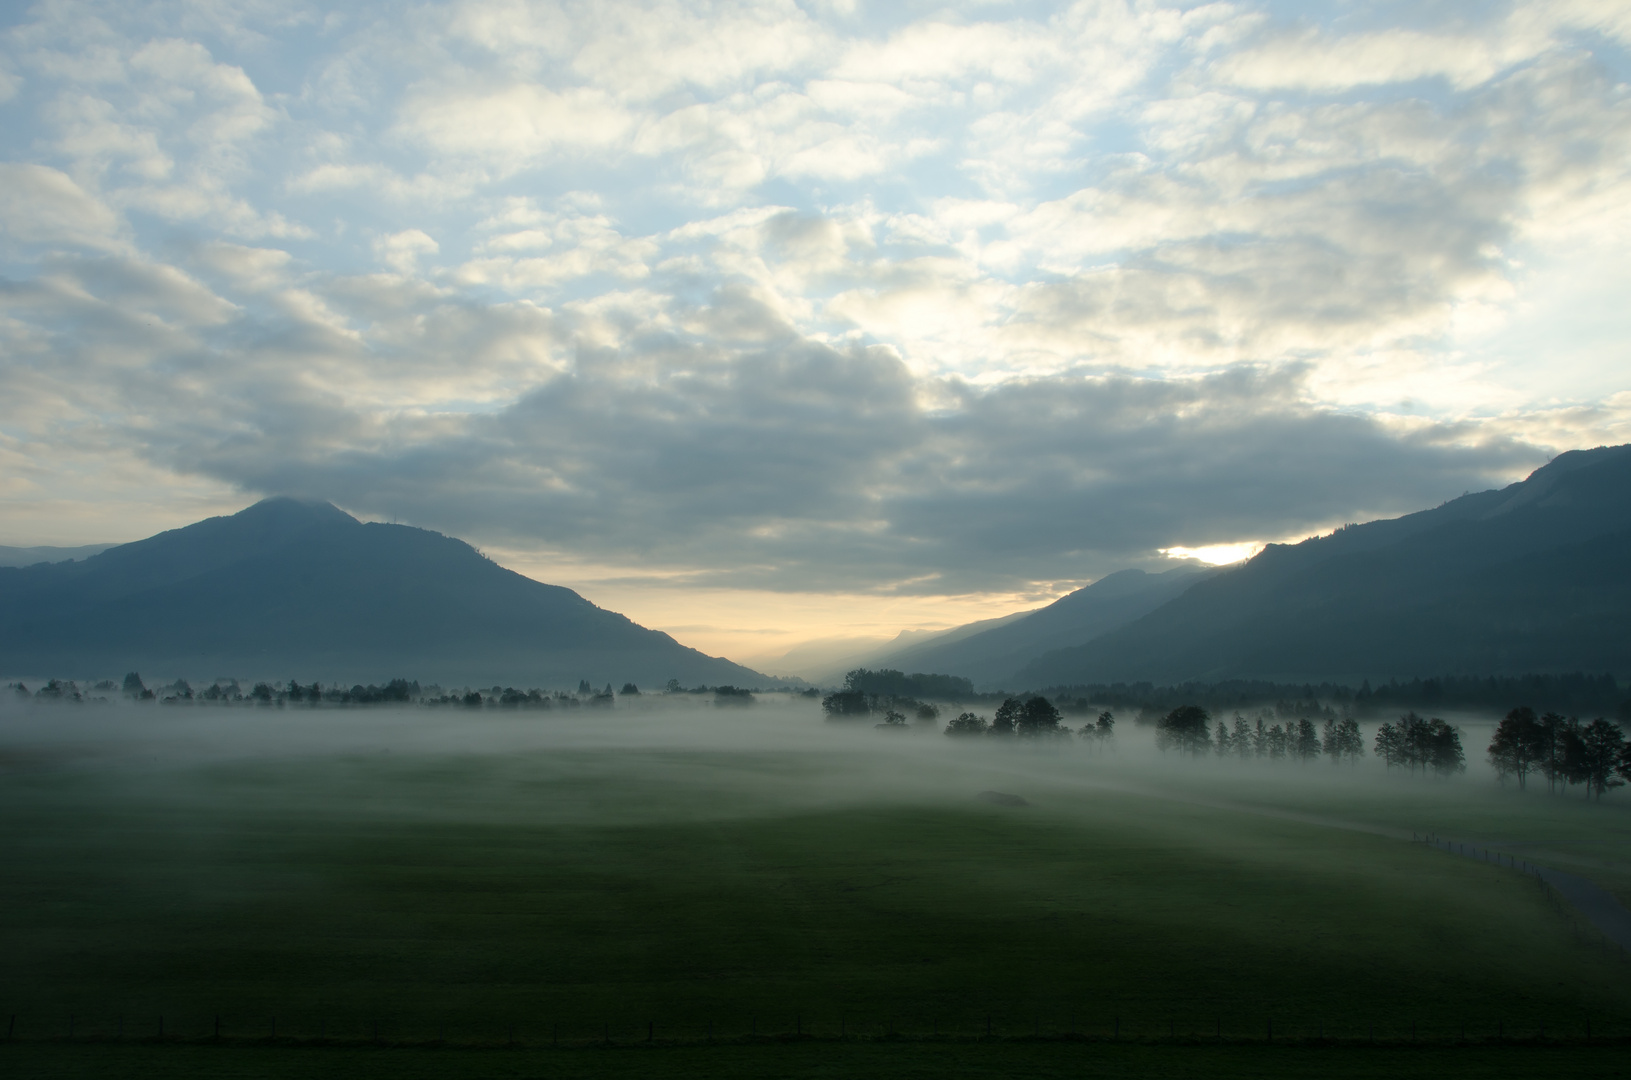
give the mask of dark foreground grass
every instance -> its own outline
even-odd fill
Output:
[[[0,791],[0,1023],[14,1023],[0,1066],[11,1075],[421,1076],[736,1075],[1555,1075],[1598,1070],[1623,1051],[1582,1042],[1631,1035],[1631,966],[1578,927],[1533,880],[1387,837],[1258,811],[1091,787],[972,763],[896,798],[853,777],[854,762],[749,755],[590,751],[506,758],[316,759],[149,771],[44,762],[6,771]],[[983,806],[972,793],[999,784],[1025,787],[1031,807]],[[285,1040],[380,1040],[383,1045],[249,1045],[275,1031]],[[162,1028],[171,1044],[133,1046]]]
[[[116,1080],[260,1080],[267,1077],[283,1080],[523,1080],[527,1078],[813,1078],[1050,1078],[1256,1078],[1301,1077],[1441,1080],[1446,1077],[1519,1078],[1607,1077],[1622,1074],[1627,1047],[1523,1044],[1463,1046],[1207,1045],[991,1041],[980,1043],[771,1043],[719,1046],[596,1048],[554,1050],[393,1047],[306,1047],[43,1045],[0,1045],[0,1067],[7,1075],[42,1080],[96,1076]]]

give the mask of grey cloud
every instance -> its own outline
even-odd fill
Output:
[[[809,340],[735,352],[652,334],[632,354],[584,349],[575,366],[495,414],[371,421],[284,397],[258,409],[259,429],[230,435],[199,427],[163,449],[167,461],[262,494],[287,490],[508,546],[535,545],[615,564],[684,569],[711,583],[786,589],[859,588],[952,592],[1024,587],[1034,581],[1080,580],[1154,558],[1155,547],[1281,536],[1372,513],[1402,512],[1500,481],[1545,456],[1532,446],[1440,426],[1397,435],[1373,419],[1317,408],[1303,398],[1300,369],[1237,369],[1190,381],[1068,374],[985,387],[913,376],[887,349],[837,349]]]

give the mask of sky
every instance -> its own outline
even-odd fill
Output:
[[[8,4],[0,14],[0,544],[77,544],[132,540],[281,493],[326,499],[365,519],[401,521],[463,537],[506,564],[732,659],[767,660],[808,639],[884,637],[1033,607],[1115,570],[1229,556],[1515,481],[1564,450],[1631,441],[1631,3],[1599,0],[1505,3],[617,3],[122,3]]]

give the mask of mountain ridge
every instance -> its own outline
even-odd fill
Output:
[[[274,496],[233,515],[212,518],[105,551],[80,562],[0,569],[0,661],[15,674],[85,676],[145,667],[203,677],[246,674],[378,680],[406,673],[428,680],[483,683],[667,682],[756,685],[770,681],[756,671],[681,645],[670,636],[598,607],[568,588],[541,583],[499,566],[462,540],[410,526],[361,522],[331,505]]]
[[[1631,636],[1615,613],[1631,603],[1631,445],[1570,452],[1508,487],[1469,494],[1416,514],[1357,525],[1292,545],[1272,545],[1246,563],[1204,581],[1146,615],[1085,644],[1041,654],[1020,675],[1031,686],[1117,681],[1177,682],[1261,677],[1287,682],[1407,678],[1419,676],[1601,670],[1624,674],[1631,666]]]

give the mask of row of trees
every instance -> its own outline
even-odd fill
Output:
[[[1069,712],[1066,702],[1092,701],[1154,722],[1178,706],[1198,704],[1220,715],[1235,710],[1247,710],[1272,701],[1281,721],[1306,716],[1320,722],[1332,708],[1354,717],[1396,716],[1407,709],[1429,709],[1436,712],[1452,709],[1484,711],[1509,708],[1513,701],[1528,701],[1571,714],[1617,716],[1623,723],[1631,723],[1631,685],[1620,685],[1612,676],[1575,673],[1488,677],[1448,676],[1372,685],[1367,681],[1356,689],[1339,683],[1283,684],[1259,680],[1230,680],[1161,685],[1148,682],[1079,684],[1041,689]]]
[[[1198,705],[1182,705],[1156,720],[1156,741],[1159,749],[1197,756],[1212,754],[1240,759],[1295,760],[1310,761],[1324,753],[1333,762],[1357,760],[1365,751],[1357,720],[1327,715],[1321,732],[1307,717],[1269,725],[1261,715],[1252,723],[1237,712],[1231,726],[1220,719],[1213,728],[1210,714]]]
[[[1600,717],[1584,724],[1577,719],[1550,712],[1538,717],[1533,709],[1526,706],[1513,709],[1499,724],[1488,750],[1488,758],[1502,780],[1514,775],[1521,790],[1526,787],[1527,774],[1537,770],[1547,779],[1549,791],[1555,792],[1559,785],[1585,784],[1586,796],[1600,798],[1609,790],[1631,780],[1631,748],[1618,724]]]
[[[971,737],[1068,739],[1075,736],[1100,744],[1113,737],[1115,718],[1109,711],[1101,712],[1095,721],[1085,725],[1078,731],[1067,726],[1059,709],[1045,697],[1035,696],[1028,698],[1006,698],[990,720],[971,712],[963,712],[947,724],[944,734],[953,737]]]
[[[1458,729],[1439,718],[1423,719],[1411,711],[1394,723],[1384,723],[1375,735],[1375,750],[1388,767],[1403,767],[1410,771],[1432,771],[1442,776],[1465,771],[1465,757]]]

